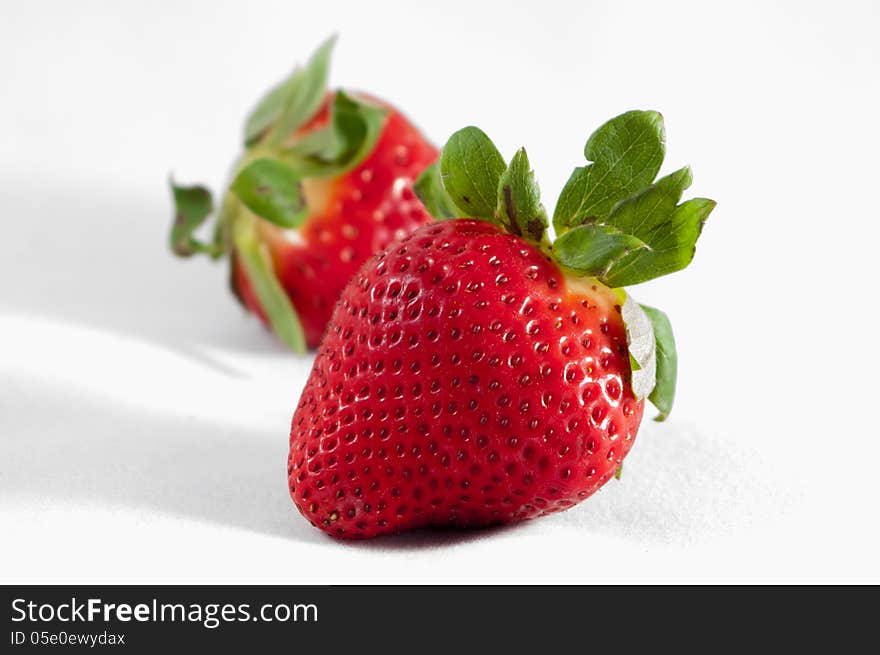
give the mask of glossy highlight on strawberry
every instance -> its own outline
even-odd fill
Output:
[[[584,151],[588,164],[575,170],[562,192],[553,216],[556,239],[550,239],[548,217],[524,149],[506,163],[485,133],[471,126],[453,134],[438,160],[421,175],[414,189],[440,223],[423,226],[367,262],[343,291],[292,420],[287,472],[291,496],[302,516],[331,536],[348,539],[368,538],[431,525],[466,527],[521,521],[567,509],[593,494],[620,471],[638,431],[647,398],[658,408],[660,421],[672,410],[677,370],[675,343],[667,316],[658,310],[640,305],[623,288],[685,268],[694,256],[695,243],[715,202],[699,198],[681,201],[692,175],[687,167],[654,181],[663,159],[665,135],[659,113],[633,110],[610,120],[590,136]]]

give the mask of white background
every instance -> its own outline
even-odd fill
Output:
[[[2,2],[0,33],[0,582],[705,582],[880,582],[878,563],[877,283],[880,158],[880,19],[874,2],[709,3],[693,2],[392,3],[370,2]],[[550,206],[581,155],[585,138],[602,121],[629,108],[658,108],[667,119],[667,172],[690,162],[696,178],[691,192],[719,200],[689,271],[644,285],[635,295],[670,313],[681,351],[678,405],[667,424],[645,422],[621,480],[567,513],[510,528],[468,533],[423,533],[359,544],[333,542],[301,519],[287,496],[285,473],[288,423],[311,362],[288,354],[226,294],[225,266],[173,260],[164,244],[171,211],[166,175],[219,186],[237,149],[242,120],[257,96],[332,32],[339,32],[332,84],[368,90],[397,104],[438,143],[464,124],[480,124],[508,156],[525,144]]]

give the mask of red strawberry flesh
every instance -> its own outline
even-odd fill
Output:
[[[480,526],[526,519],[565,509],[594,493],[613,476],[632,445],[644,408],[631,392],[626,334],[617,294],[599,283],[570,280],[539,249],[483,221],[456,220],[423,227],[367,262],[341,295],[292,423],[288,466],[290,494],[302,514],[321,530],[342,538],[364,538],[430,525]],[[405,223],[410,209],[391,201],[394,226]],[[359,170],[396,171],[391,160],[381,165],[371,158]]]

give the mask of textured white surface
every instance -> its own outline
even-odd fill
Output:
[[[880,453],[876,416],[877,351],[863,345],[873,306],[878,228],[878,10],[874,3],[660,3],[460,3],[377,3],[174,3],[159,12],[154,3],[20,3],[4,7],[0,30],[2,156],[0,178],[0,582],[393,582],[880,581],[876,468]],[[285,477],[287,426],[311,361],[289,356],[226,295],[224,269],[204,261],[180,262],[166,254],[164,239],[170,212],[166,173],[218,185],[236,151],[238,128],[254,97],[331,31],[341,32],[331,79],[387,97],[413,116],[437,142],[465,123],[482,125],[506,154],[525,144],[550,205],[581,154],[586,137],[602,120],[629,108],[657,108],[667,117],[669,148],[665,172],[689,162],[696,172],[693,193],[718,199],[691,270],[638,288],[636,297],[669,313],[680,348],[680,387],[676,406],[667,424],[645,422],[621,479],[572,511],[520,526],[472,533],[422,533],[361,544],[337,544],[304,523],[288,500]]]

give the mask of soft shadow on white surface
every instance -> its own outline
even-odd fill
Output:
[[[563,512],[554,519],[571,529],[586,530],[600,526],[602,531],[629,540],[672,544],[703,541],[749,530],[790,514],[797,505],[797,497],[768,476],[766,459],[742,443],[733,443],[726,434],[706,430],[674,415],[664,424],[651,421],[649,408],[631,452],[625,461],[620,481],[612,480],[576,511]]]
[[[171,218],[171,206],[165,180],[157,178],[155,194],[147,197],[114,189],[48,183],[37,186],[28,181],[0,186],[0,199],[6,215],[17,219],[4,221],[4,243],[11,244],[0,261],[0,273],[8,282],[0,296],[0,312],[56,318],[150,341],[227,375],[242,375],[211,355],[209,349],[286,356],[286,351],[255,318],[246,315],[228,289],[228,263],[213,263],[204,258],[181,260],[174,258],[167,247],[167,231]]]
[[[5,501],[35,503],[39,507],[61,502],[84,506],[122,506],[197,520],[295,541],[362,550],[418,550],[459,546],[487,539],[538,536],[544,529],[565,530],[649,545],[696,542],[756,526],[790,509],[792,498],[759,481],[749,454],[727,447],[712,436],[689,433],[683,427],[661,434],[649,429],[626,462],[624,481],[609,483],[592,498],[564,513],[522,524],[467,531],[428,529],[372,541],[341,544],[320,533],[298,515],[288,496],[285,477],[286,441],[277,435],[187,416],[141,412],[99,397],[35,381],[19,380],[15,387],[6,384],[3,405],[30,420],[13,419],[11,410],[0,418],[0,462],[0,495]]]
[[[59,501],[87,507],[91,504],[130,507],[133,511],[148,510],[251,531],[265,535],[309,542],[323,541],[323,536],[300,517],[291,503],[286,486],[286,441],[281,437],[183,416],[167,416],[142,413],[74,391],[64,391],[39,383],[21,381],[4,389],[0,447],[0,496],[6,501],[28,500],[47,507]],[[13,410],[18,417],[30,417],[26,422],[12,417]],[[86,534],[68,538],[87,538]]]

